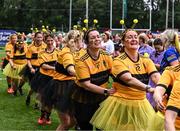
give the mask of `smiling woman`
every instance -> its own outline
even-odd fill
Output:
[[[112,67],[112,59],[110,55],[101,49],[101,39],[98,31],[96,30],[88,30],[85,36],[85,42],[88,48],[84,50],[84,51],[79,57],[75,64],[75,68],[77,75],[77,80],[75,86],[76,87],[73,92],[72,97],[74,101],[75,109],[75,118],[76,116],[77,123],[80,127],[81,130],[91,130],[94,128],[93,127],[89,122],[94,113],[97,109],[99,107],[99,103],[106,99],[108,94],[109,95],[114,94],[115,90],[113,89],[107,89],[108,87],[108,82]]]
[[[149,121],[155,112],[146,98],[146,92],[154,92],[153,88],[147,85],[148,83],[149,77],[156,83],[160,76],[155,67],[152,61],[148,58],[144,57],[138,53],[139,46],[138,35],[135,31],[131,30],[127,30],[123,35],[122,40],[124,47],[124,52],[114,59],[112,67],[112,73],[114,81],[113,86],[116,90],[116,92],[110,96],[101,103],[99,108],[96,112],[92,118],[90,122],[96,127],[100,129],[107,130],[148,130],[149,126],[147,121]]]

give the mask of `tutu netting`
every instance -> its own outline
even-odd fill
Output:
[[[4,58],[2,63],[2,67],[0,68],[4,69],[9,62],[6,58]]]
[[[149,126],[150,126],[152,130],[156,131],[156,130],[160,131],[164,131],[165,130],[164,127],[165,122],[164,124],[165,119],[164,114],[158,111],[154,116],[153,115],[152,121],[151,121]],[[177,130],[180,130],[180,117],[178,116],[175,121],[175,126]]]
[[[9,77],[16,79],[22,79],[22,76],[18,74],[22,71],[20,70],[24,70],[23,69],[26,65],[27,64],[19,65],[15,64],[16,68],[17,69],[13,69],[10,65],[11,64],[7,64],[3,71],[3,74]]]
[[[37,72],[39,72],[39,67],[37,66],[33,66],[32,64],[32,66],[35,70],[35,74],[32,74],[28,66],[28,65],[19,73],[23,75],[27,82],[28,80],[29,84]]]
[[[154,115],[149,123],[149,128],[151,128],[151,130],[156,131],[156,130],[159,131],[163,131],[164,129],[164,122],[165,118],[164,120],[164,114],[162,114],[162,113],[158,111],[155,115],[154,113]]]
[[[42,94],[43,89],[46,85],[52,78],[51,76],[44,75],[39,72],[38,71],[32,79],[30,83],[30,86],[32,90],[40,94]]]
[[[75,87],[72,94],[72,99],[77,102],[85,104],[90,104],[99,103],[106,99],[107,97],[107,96],[100,94],[99,94],[92,92],[88,91],[85,89],[81,87],[80,87],[76,84],[73,86]]]
[[[147,99],[141,100],[132,100],[124,99],[119,97],[109,96],[106,100],[101,103],[99,108],[94,115],[91,120],[90,123],[96,127],[96,128],[106,130],[135,130],[139,131],[144,130],[148,130],[148,124],[151,119],[151,118],[155,113],[152,107],[148,101]]]
[[[74,89],[74,81],[72,80],[68,80],[62,81],[51,79],[53,80],[50,80],[44,89],[41,95],[41,102],[44,107],[53,107],[60,112],[67,112],[71,113],[73,110],[73,103],[71,99],[72,90]]]

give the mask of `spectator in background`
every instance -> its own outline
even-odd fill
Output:
[[[158,71],[160,70],[160,64],[164,54],[164,46],[162,40],[159,38],[157,38],[155,39],[153,44],[154,44],[155,49],[152,53],[151,55],[150,53],[150,58],[154,63]],[[149,99],[150,104],[152,105],[155,110],[156,108],[156,104],[153,98],[153,94],[152,93],[148,93],[146,94],[148,101]],[[149,85],[152,85],[150,86],[155,88],[156,84],[150,80],[149,83]]]
[[[178,36],[177,32],[176,32],[173,30],[167,30],[163,32],[161,36],[164,40],[166,47],[167,50],[164,52],[164,56],[161,62],[160,69],[161,72],[163,72],[165,68],[165,67],[170,66],[178,65],[179,61],[179,49],[180,51],[179,47],[178,42],[175,41],[178,41]]]
[[[102,37],[103,41],[102,42],[102,48],[106,51],[111,55],[113,55],[114,51],[114,44],[112,40],[110,39],[111,37],[111,35],[109,31],[105,31]]]
[[[116,35],[112,38],[114,38],[113,41],[116,45],[117,44],[121,43],[121,39],[119,34],[114,34]]]
[[[140,47],[138,52],[143,55],[149,57],[150,55],[154,50],[155,49],[147,44],[148,38],[146,34],[145,33],[141,33],[139,36],[139,39]]]

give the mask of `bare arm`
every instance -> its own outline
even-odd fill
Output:
[[[35,73],[35,70],[32,66],[30,60],[27,60],[27,63],[29,68],[31,72],[31,73]]]
[[[169,64],[172,66],[174,66],[179,64],[179,61],[177,60],[174,61]]]
[[[51,70],[55,70],[55,67],[53,66],[51,66],[47,64],[42,64],[42,68],[44,69]]]
[[[153,94],[154,90],[153,88],[149,88],[147,91],[147,85],[143,83],[137,79],[133,77],[132,76],[130,73],[126,73],[120,76],[120,78],[121,80],[126,82],[129,86],[132,86],[132,88],[135,88],[139,90],[151,92],[152,92]]]
[[[161,86],[157,86],[156,88],[153,96],[159,110],[160,109],[162,111],[166,110],[165,109],[165,107],[163,103],[163,96],[166,91],[166,89],[165,88]]]
[[[75,69],[73,65],[72,65],[68,67],[67,70],[70,75],[75,76],[76,74]]]
[[[157,84],[160,78],[160,73],[156,72],[158,73],[153,73],[150,77],[152,81],[156,84]]]
[[[115,93],[115,89],[111,88],[113,89],[106,89],[103,88],[94,84],[93,84],[89,81],[85,81],[80,83],[83,88],[89,91],[100,94],[104,94],[105,92],[105,90],[106,90],[108,95],[111,95]]]
[[[175,131],[176,130],[175,127],[175,120],[177,116],[177,112],[170,110],[166,110],[165,115],[165,131]]]

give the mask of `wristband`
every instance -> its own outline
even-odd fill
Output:
[[[152,87],[148,85],[146,87],[146,92],[148,92],[148,90]]]
[[[104,89],[104,95],[107,96],[108,94],[108,90],[106,89]]]

